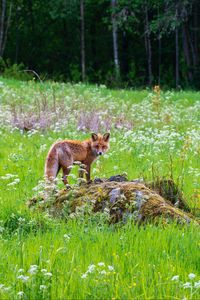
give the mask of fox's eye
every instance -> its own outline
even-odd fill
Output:
[[[96,149],[99,149],[99,146],[97,144]]]
[[[102,149],[105,150],[106,150],[106,146],[103,146]]]

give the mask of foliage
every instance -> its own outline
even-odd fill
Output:
[[[33,79],[33,75],[30,70],[26,70],[25,65],[24,67],[23,63],[19,64],[13,64],[12,66],[10,60],[8,60],[5,62],[1,57],[0,61],[0,65],[1,75],[2,73],[5,78],[13,78],[19,80],[23,80],[25,81]]]
[[[149,21],[150,39],[152,51],[152,71],[153,84],[160,82],[166,87],[175,87],[175,30],[179,29],[179,36],[178,40],[179,46],[180,84],[182,88],[186,87],[199,88],[199,33],[199,21],[198,17],[200,5],[197,0],[188,1],[160,0],[135,1],[125,0],[118,0],[114,12],[111,8],[111,2],[107,0],[84,0],[85,22],[86,81],[117,87],[144,87],[148,81],[148,54],[146,50],[145,39],[146,30],[144,10],[146,4]],[[77,82],[81,79],[81,50],[80,1],[76,0],[43,1],[35,0],[31,1],[17,0],[13,4],[10,26],[9,26],[6,46],[3,57],[5,61],[9,59],[14,70],[8,74],[16,77],[17,65],[23,63],[27,68],[35,71],[39,74],[45,74],[46,78]],[[120,79],[116,83],[114,77],[113,41],[111,17],[114,13],[117,25],[120,72]],[[185,27],[185,43],[180,34]],[[7,0],[7,15],[10,1]],[[161,43],[158,47],[159,39]]]

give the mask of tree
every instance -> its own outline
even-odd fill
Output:
[[[112,23],[112,27],[113,45],[113,54],[114,58],[115,74],[115,79],[118,81],[120,77],[120,66],[119,62],[118,47],[118,32],[116,16],[116,12],[117,0],[111,0],[112,13],[111,15]]]
[[[81,63],[82,77],[82,81],[85,81],[85,74],[86,76],[85,71],[85,27],[84,10],[84,0],[80,0],[80,9],[81,25]]]
[[[151,40],[151,34],[149,22],[149,17],[148,10],[149,8],[147,0],[145,0],[144,4],[145,18],[144,37],[145,35],[145,46],[147,55],[148,71],[148,85],[151,86],[152,84],[152,57]]]
[[[8,13],[7,11],[7,7],[8,5],[7,0],[2,0],[1,7],[0,25],[0,57],[2,57],[4,53],[5,48],[7,40],[8,30],[10,23],[12,11],[12,0],[9,4],[9,6]],[[7,17],[6,14],[7,13]]]

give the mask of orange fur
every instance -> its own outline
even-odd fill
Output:
[[[106,152],[109,148],[109,140],[111,134],[107,133],[103,135],[93,133],[90,139],[84,141],[74,140],[65,140],[57,142],[51,147],[47,156],[45,164],[45,177],[50,180],[54,180],[61,168],[63,172],[63,180],[64,184],[67,184],[67,176],[70,172],[71,167],[75,161],[78,161],[85,165],[86,176],[87,182],[90,182],[90,171],[92,162],[100,155]],[[79,171],[79,177],[83,177],[85,171],[81,170],[83,171]]]

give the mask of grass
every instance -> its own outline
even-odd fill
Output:
[[[51,218],[48,214],[32,212],[26,207],[26,201],[38,192],[35,188],[43,177],[44,161],[51,144],[60,138],[86,139],[91,131],[111,132],[111,150],[93,165],[91,177],[108,177],[114,174],[126,172],[130,180],[141,177],[150,181],[158,177],[173,177],[174,181],[183,189],[187,202],[197,215],[200,208],[199,185],[199,170],[200,110],[199,102],[200,92],[172,92],[110,90],[103,86],[94,86],[79,84],[74,85],[49,82],[42,84],[31,82],[22,82],[0,78],[0,136],[1,140],[0,163],[0,234],[1,238],[0,249],[1,253],[0,272],[0,299],[151,299],[200,299],[200,232],[197,226],[178,226],[172,223],[165,226],[148,225],[139,227],[131,223],[108,226],[98,217],[64,221]],[[70,178],[71,184],[75,182],[76,168]]]

